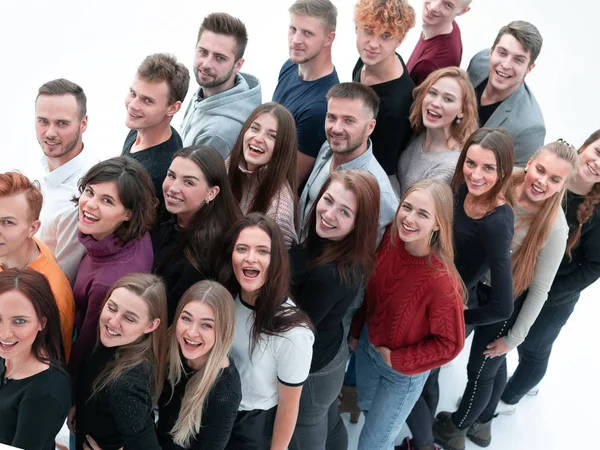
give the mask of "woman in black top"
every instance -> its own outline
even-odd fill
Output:
[[[455,263],[468,291],[468,308],[464,313],[468,333],[473,327],[494,323],[509,317],[513,309],[512,273],[510,249],[514,231],[514,214],[506,196],[508,186],[514,162],[514,149],[511,136],[503,129],[481,128],[469,137],[462,150],[451,185],[454,192],[454,229]],[[414,439],[405,438],[402,449],[434,449],[432,426],[439,399],[439,368],[431,372],[421,396],[407,420]],[[494,289],[478,283],[487,272],[491,273]]]
[[[233,362],[228,356],[233,340],[235,325],[235,305],[231,294],[221,285],[213,281],[204,280],[195,284],[187,290],[177,306],[175,327],[171,327],[168,374],[159,403],[158,437],[163,450],[223,450],[228,442],[242,396],[239,374]]]
[[[236,220],[241,217],[241,213],[231,191],[223,158],[212,148],[199,145],[180,150],[175,155],[163,184],[163,192],[167,210],[175,215],[172,221],[164,222],[152,236],[154,255],[154,272],[166,281],[168,296],[168,321],[172,323],[178,300],[191,285],[203,279],[214,279],[217,275],[216,260],[224,246],[224,235]]]
[[[70,379],[64,369],[59,312],[47,279],[41,274],[31,269],[11,269],[0,272],[0,443],[24,449],[51,450],[55,448],[55,438],[63,424],[70,406]]]
[[[600,129],[590,135],[579,150],[579,162],[575,177],[569,184],[566,196],[566,202],[563,206],[569,228],[569,236],[566,253],[560,265],[547,299],[541,311],[522,344],[517,347],[519,354],[519,365],[505,388],[501,398],[504,404],[499,404],[504,413],[510,413],[523,396],[538,385],[545,375],[553,344],[573,311],[582,291],[598,279],[600,274]]]
[[[296,428],[289,447],[294,450],[308,448],[318,450],[327,448],[346,449],[348,444],[347,434],[338,412],[337,397],[342,386],[348,354],[348,346],[344,337],[343,319],[349,307],[356,298],[361,288],[362,281],[367,278],[374,264],[379,212],[380,191],[376,178],[365,170],[349,169],[334,172],[324,184],[311,211],[307,225],[307,239],[302,245],[293,247],[290,252],[292,269],[292,292],[297,305],[307,313],[316,330],[310,374],[302,392]]]
[[[69,414],[68,424],[72,433],[76,430],[76,449],[88,449],[87,436],[91,437],[103,450],[116,450],[124,447],[128,450],[160,450],[154,425],[153,408],[161,392],[166,356],[166,295],[165,286],[159,278],[150,274],[132,273],[120,279],[107,294],[99,320],[99,340],[94,351],[82,362],[76,387],[76,405]]]

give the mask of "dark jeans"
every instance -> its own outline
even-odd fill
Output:
[[[546,302],[530,330],[524,342],[518,347],[519,361],[518,367],[506,386],[502,395],[502,399],[505,403],[512,404],[518,403],[524,395],[537,385],[543,378],[546,372],[553,344],[560,332],[572,313],[579,298],[579,294],[577,294],[558,304]]]
[[[492,358],[486,358],[483,353],[486,349],[487,345],[507,334],[514,324],[520,311],[526,294],[522,294],[515,302],[514,310],[510,318],[506,320],[492,324],[476,327],[474,333],[471,349],[467,366],[468,381],[458,409],[453,415],[454,424],[460,429],[467,429],[479,419],[482,422],[487,422],[492,419],[505,386],[507,378],[506,355]]]
[[[277,407],[265,410],[238,411],[238,412],[226,450],[269,450],[273,433],[273,429],[276,415]]]
[[[420,397],[407,418],[406,422],[410,429],[413,436],[413,445],[418,448],[428,446],[434,444],[434,439],[432,431],[433,423],[439,400],[439,377],[440,369],[436,368],[431,371]]]

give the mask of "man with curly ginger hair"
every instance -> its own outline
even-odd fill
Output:
[[[410,74],[416,85],[421,84],[429,74],[439,69],[452,66],[460,66],[462,55],[462,43],[460,30],[455,20],[456,17],[464,14],[470,10],[470,4],[472,0],[425,0],[422,13],[423,26],[421,35],[407,63]]]
[[[414,85],[404,61],[396,51],[408,32],[415,24],[415,11],[405,0],[359,0],[355,8],[355,22],[357,38],[357,47],[360,57],[353,70],[353,80],[369,86],[376,92],[380,100],[380,108],[376,119],[377,125],[371,136],[374,154],[376,158],[390,178],[393,185],[397,188],[397,181],[395,176],[399,154],[405,147],[412,133],[408,118],[411,105]]]

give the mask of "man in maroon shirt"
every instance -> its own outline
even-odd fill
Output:
[[[423,30],[418,42],[406,65],[416,86],[420,84],[430,73],[438,69],[451,66],[460,66],[462,55],[462,44],[460,30],[454,19],[470,10],[470,4],[472,0],[425,0],[422,13],[423,19]]]

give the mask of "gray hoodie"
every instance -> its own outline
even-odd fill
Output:
[[[237,73],[235,81],[235,85],[230,89],[207,98],[201,96],[202,88],[198,89],[187,108],[181,128],[181,135],[184,147],[201,144],[209,146],[215,149],[225,158],[229,155],[243,125],[253,110],[261,104],[262,100],[260,81],[255,77],[245,73]]]

